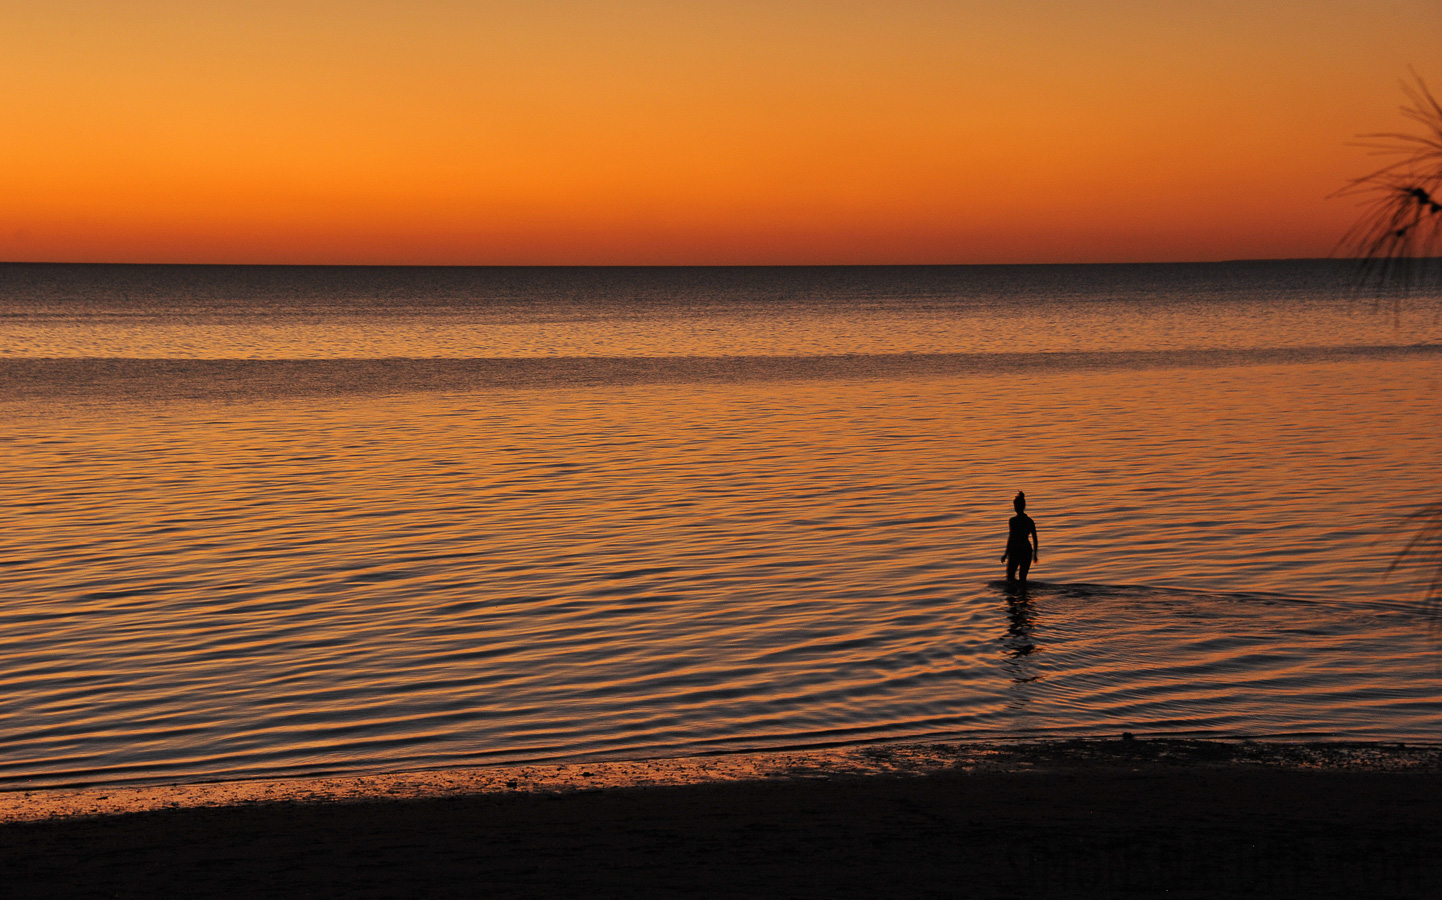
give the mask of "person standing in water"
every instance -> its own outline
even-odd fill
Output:
[[[1009,520],[1009,533],[1006,550],[1001,558],[1007,565],[1007,582],[1014,582],[1019,568],[1021,582],[1025,583],[1031,563],[1038,558],[1039,547],[1034,521],[1024,513],[1026,501],[1024,493],[1019,491],[1013,502],[1017,514]]]

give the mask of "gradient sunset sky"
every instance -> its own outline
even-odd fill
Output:
[[[1442,87],[1442,2],[1431,0],[1191,2],[746,2],[456,2],[445,0],[250,2],[17,0],[0,4],[0,261],[481,264],[961,263],[1190,260],[1327,256],[1356,213],[1353,201],[1326,196],[1371,164],[1356,134],[1401,128],[1399,83],[1409,69]]]

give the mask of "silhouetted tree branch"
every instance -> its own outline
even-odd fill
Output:
[[[1411,518],[1420,523],[1416,534],[1394,561],[1392,568],[1408,557],[1417,556],[1433,564],[1433,576],[1428,586],[1427,599],[1434,613],[1438,612],[1438,604],[1442,597],[1442,503],[1437,503],[1413,514]]]
[[[1411,82],[1401,84],[1407,102],[1400,108],[1403,115],[1418,126],[1419,130],[1364,135],[1359,145],[1388,160],[1382,167],[1349,183],[1335,195],[1363,197],[1363,213],[1339,244],[1344,252],[1360,260],[1362,284],[1405,292],[1439,286],[1442,282],[1439,255],[1442,251],[1442,106],[1413,69]],[[1416,534],[1393,562],[1392,569],[1407,559],[1418,558],[1434,570],[1425,596],[1435,615],[1442,597],[1442,501],[1412,515],[1418,524]]]
[[[1408,102],[1401,107],[1402,114],[1420,126],[1420,133],[1394,132],[1363,135],[1356,145],[1368,148],[1374,155],[1388,159],[1385,165],[1350,182],[1333,196],[1361,196],[1363,213],[1338,244],[1344,253],[1361,261],[1364,283],[1403,290],[1434,285],[1439,279],[1438,253],[1442,251],[1442,107],[1414,70],[1412,83],[1404,82],[1402,88]]]

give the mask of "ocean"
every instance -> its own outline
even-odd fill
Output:
[[[878,741],[1143,736],[1442,741],[1442,634],[1421,598],[1429,571],[1398,556],[1438,492],[1442,296],[1366,294],[1345,261],[1079,266],[579,269],[0,265],[0,789],[400,771],[501,762],[638,758]],[[1025,591],[1005,584],[1000,559],[1017,490],[1037,524],[1040,553]]]

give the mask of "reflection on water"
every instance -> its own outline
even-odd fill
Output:
[[[1028,706],[1033,696],[1032,684],[1043,677],[1033,656],[1039,650],[1034,634],[1037,623],[1037,610],[1031,595],[1032,582],[1000,581],[992,584],[1004,597],[1006,605],[1006,632],[1001,641],[1003,656],[1000,663],[1001,669],[1010,680],[1011,687],[1006,700],[1007,708],[1021,729],[1031,725]]]
[[[1013,658],[1024,657],[1033,653],[1037,649],[1033,639],[1033,631],[1037,613],[1033,607],[1027,583],[1003,582],[1003,592],[1006,598],[1008,627],[1006,637],[1003,641],[1005,652]],[[1014,680],[1023,681],[1033,680],[1035,676],[1029,677],[1015,677]]]

